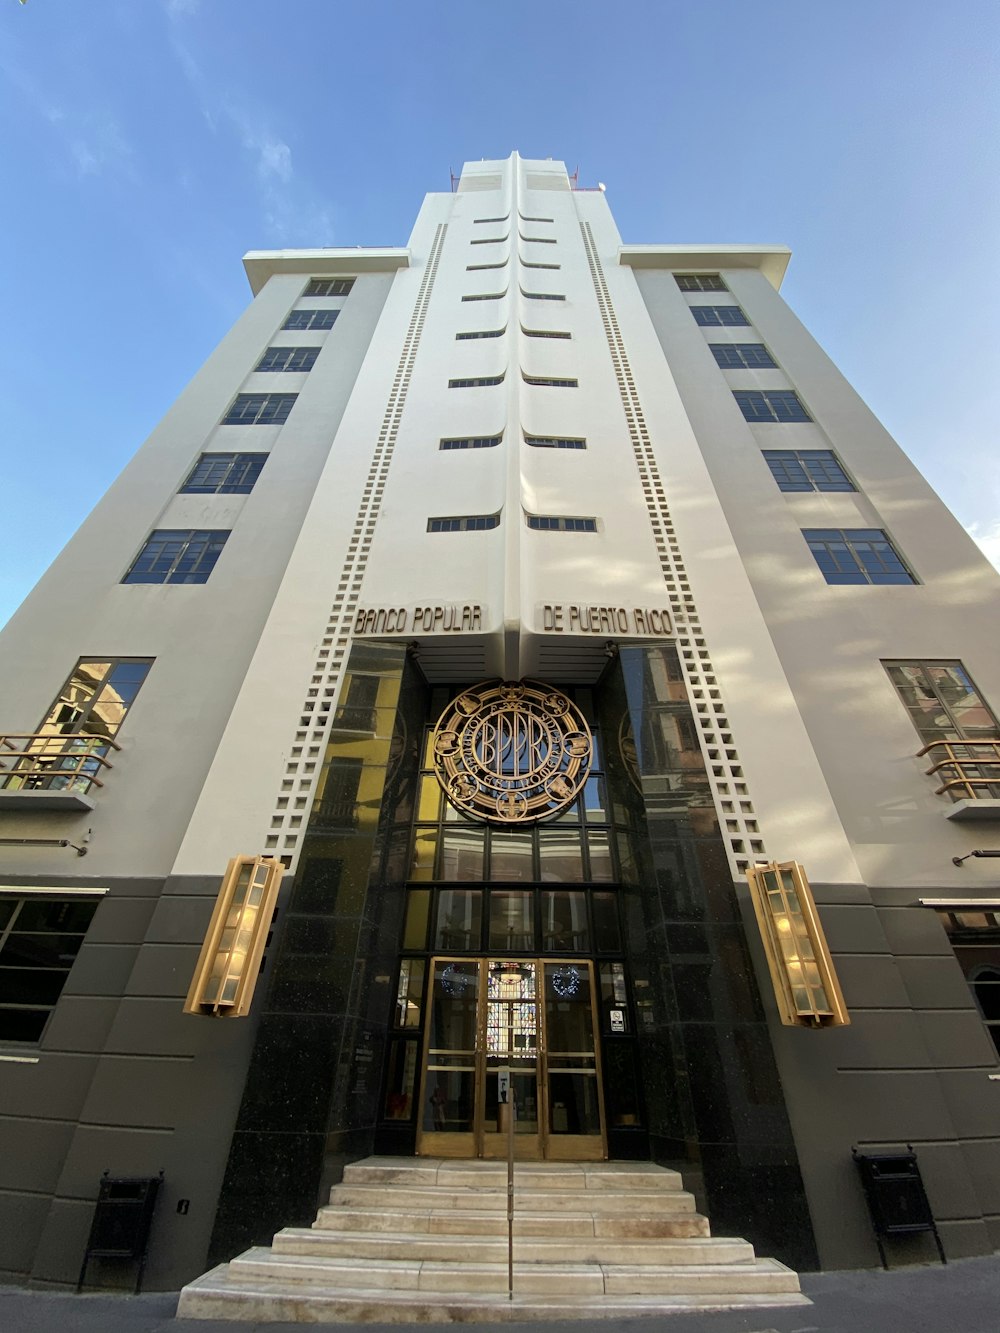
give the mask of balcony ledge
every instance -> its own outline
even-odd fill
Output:
[[[95,807],[95,801],[83,792],[59,790],[0,790],[0,811],[16,811],[23,814],[33,811],[70,813],[92,811]]]
[[[985,798],[975,799],[965,798],[954,803],[946,813],[947,819],[959,821],[1000,820],[1000,799]]]

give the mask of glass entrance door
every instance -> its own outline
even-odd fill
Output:
[[[431,966],[431,986],[426,1025],[418,1154],[461,1157],[506,1157],[506,1112],[498,1103],[498,1071],[509,1067],[515,1107],[515,1156],[520,1159],[599,1159],[607,1156],[595,1019],[593,965],[587,960],[570,960],[435,958]]]

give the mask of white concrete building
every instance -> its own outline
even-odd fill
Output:
[[[0,1164],[0,1275],[56,1283],[77,1279],[101,1174],[165,1177],[150,1249],[149,1282],[168,1288],[308,1214],[345,1163],[373,1153],[487,1157],[500,1152],[494,1069],[513,1064],[521,1157],[651,1159],[687,1170],[716,1229],[744,1235],[796,1266],[874,1263],[876,1248],[852,1152],[914,1146],[947,1252],[986,1253],[1000,1237],[1000,887],[985,851],[1000,851],[999,577],[779,296],[789,252],[779,245],[623,245],[603,192],[574,189],[562,163],[512,158],[466,165],[455,192],[427,195],[406,247],[251,252],[244,260],[254,299],[0,637],[0,1105],[8,1147]],[[285,878],[249,1014],[224,1022],[228,1000],[189,990],[220,882],[234,855],[279,861]],[[768,959],[747,892],[748,868],[792,861],[810,879],[850,1023],[827,976],[826,1000],[796,1008],[803,954]],[[571,1072],[543,988],[580,1010]],[[492,695],[484,681],[542,683]]]

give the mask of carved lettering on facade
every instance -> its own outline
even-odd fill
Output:
[[[406,607],[357,608],[353,632],[355,637],[378,637],[408,634],[468,633],[483,630],[483,608],[477,604],[438,604]]]
[[[629,608],[620,606],[543,604],[540,609],[541,631],[547,633],[592,634],[607,638],[629,635],[648,637],[664,637],[673,635],[672,621],[666,608]]]

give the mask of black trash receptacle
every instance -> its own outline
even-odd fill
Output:
[[[922,1180],[916,1155],[908,1144],[905,1152],[861,1153],[853,1147],[852,1154],[860,1172],[883,1266],[888,1269],[884,1245],[884,1238],[930,1231],[934,1237],[942,1263],[947,1262]]]

